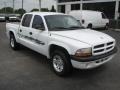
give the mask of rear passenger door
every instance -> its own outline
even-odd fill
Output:
[[[24,16],[20,26],[18,34],[19,34],[19,39],[20,43],[28,47],[30,47],[31,40],[30,35],[30,26],[32,18],[33,15],[31,14],[28,14],[24,15]]]

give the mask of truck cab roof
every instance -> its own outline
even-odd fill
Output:
[[[74,10],[70,12],[87,12],[98,13],[103,13],[99,11],[87,10]]]
[[[29,12],[31,13],[27,13],[25,14],[30,14],[43,16],[52,15],[65,15],[62,13],[50,12]]]

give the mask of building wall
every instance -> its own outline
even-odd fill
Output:
[[[66,2],[70,2],[77,1],[81,1],[79,0],[58,0],[59,3]]]
[[[87,3],[83,4],[83,9],[86,10],[92,10],[104,12],[107,16],[109,18],[114,18],[115,14],[115,1],[113,2],[107,2],[93,3]]]
[[[68,13],[72,10],[80,10],[81,8],[81,2],[82,4],[82,9],[87,10],[92,10],[101,11],[105,13],[109,18],[116,18],[118,14],[119,13],[115,13],[119,11],[120,13],[120,5],[117,6],[119,7],[116,7],[116,0],[83,0],[83,2],[80,1],[82,0],[58,0],[58,7],[61,7],[61,5],[64,5],[64,9],[66,9],[61,11],[61,9],[57,10],[61,12],[64,11],[63,13]],[[118,11],[116,11],[117,9],[116,8],[119,8]],[[119,5],[120,4],[120,0],[119,1]]]
[[[119,8],[118,12],[120,13],[120,0],[119,3]]]
[[[119,17],[118,17],[120,20],[120,0],[119,3],[119,9],[118,7]]]

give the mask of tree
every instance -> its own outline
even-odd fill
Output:
[[[41,12],[49,12],[48,8],[41,8]],[[31,10],[31,12],[38,11],[40,10],[36,8],[35,8]]]
[[[48,8],[41,8],[41,12],[49,12]]]
[[[56,12],[55,7],[54,9],[54,5],[53,5],[50,11],[52,12]]]
[[[2,13],[2,10],[0,8],[0,13]]]
[[[36,8],[35,8],[31,10],[31,12],[38,11],[40,10]]]
[[[0,13],[9,13],[7,14],[12,13],[13,13],[13,8],[9,7],[3,7],[0,11]]]
[[[16,10],[15,9],[15,13],[23,15],[25,12],[26,14],[26,10],[25,10],[21,8]]]

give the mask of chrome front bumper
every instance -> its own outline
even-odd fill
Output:
[[[90,69],[95,68],[104,64],[111,60],[116,54],[117,50],[117,48],[113,48],[115,49],[110,52],[103,55],[95,56],[89,58],[81,59],[78,60],[77,58],[77,60],[74,58],[71,59],[71,63],[74,68],[81,69]]]
[[[80,62],[73,60],[71,60],[72,65],[74,68],[81,69],[90,69],[95,68],[101,65],[102,65],[107,62],[111,60],[115,55],[111,55],[111,56],[101,59],[95,61],[85,62]]]

